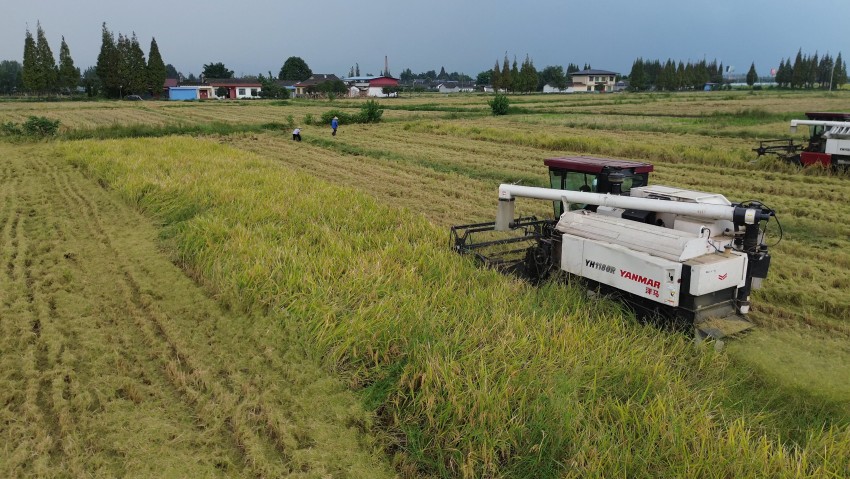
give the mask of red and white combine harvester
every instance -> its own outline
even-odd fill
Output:
[[[546,159],[552,188],[545,188],[503,184],[499,187],[498,210],[495,222],[461,225],[452,228],[452,247],[459,253],[474,255],[488,265],[538,282],[557,272],[565,272],[567,277],[579,278],[592,289],[623,299],[642,316],[680,324],[694,325],[698,338],[721,338],[747,329],[753,325],[748,319],[752,288],[758,288],[768,272],[770,255],[764,241],[767,222],[775,212],[757,201],[733,204],[722,195],[662,186],[647,186],[652,164],[621,160],[578,156]],[[554,215],[550,220],[531,217],[515,218],[515,204],[517,197],[553,201]]]
[[[807,120],[791,120],[791,133],[797,133],[797,126],[808,126],[810,135],[806,145],[795,143],[793,139],[761,140],[759,147],[753,149],[759,157],[765,154],[774,154],[794,164],[804,167],[816,165],[837,170],[850,170],[850,113],[806,112]]]

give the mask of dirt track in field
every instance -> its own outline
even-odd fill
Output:
[[[45,155],[45,148],[1,145],[3,159],[0,165],[0,433],[0,477],[36,476],[283,477],[344,477],[368,471],[371,477],[386,475],[387,467],[364,440],[368,419],[342,385],[331,380],[291,344],[285,348],[282,338],[267,334],[270,318],[253,318],[223,310],[156,248],[157,230],[144,218],[63,161]]]

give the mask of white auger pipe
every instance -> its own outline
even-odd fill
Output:
[[[796,133],[798,126],[823,126],[834,127],[836,126],[841,127],[850,128],[850,122],[831,121],[811,120],[791,120],[790,127],[791,133]]]
[[[501,184],[499,190],[499,208],[496,221],[496,229],[502,231],[508,230],[514,217],[514,197],[521,197],[570,203],[588,204],[611,207],[678,214],[704,218],[727,220],[734,221],[737,209],[740,216],[742,210],[733,206],[693,203],[656,199],[564,190],[506,184]],[[753,224],[757,222],[757,210],[747,208],[743,216],[746,224]]]

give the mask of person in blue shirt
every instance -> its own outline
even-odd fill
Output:
[[[332,132],[332,136],[336,135],[339,124],[338,118],[336,116],[332,119],[331,124]]]

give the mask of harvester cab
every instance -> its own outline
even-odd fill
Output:
[[[632,187],[646,186],[648,182],[648,177],[653,168],[652,164],[623,160],[581,156],[545,159],[544,163],[549,169],[550,184],[552,189],[599,193],[611,193],[613,185],[619,185],[620,194],[628,195]],[[560,201],[553,201],[555,218],[560,217],[564,212],[564,204]],[[594,210],[596,205],[577,204],[569,204],[569,210],[575,210],[587,208]],[[615,173],[612,184],[610,174]]]
[[[747,329],[753,325],[747,318],[752,290],[759,287],[769,268],[770,255],[764,241],[767,222],[775,213],[760,203],[732,204],[723,195],[648,184],[652,164],[623,160],[578,156],[547,159],[551,189],[505,184],[500,185],[496,221],[456,226],[451,229],[451,246],[458,253],[473,255],[486,265],[537,282],[556,272],[564,272],[566,278],[578,278],[590,288],[622,299],[641,316],[662,319],[668,323],[693,325],[698,337],[721,338]],[[553,201],[553,218],[515,217],[516,198],[530,198]]]
[[[816,165],[837,170],[850,170],[850,113],[814,112],[806,113],[807,120],[791,120],[790,129],[792,134],[797,132],[798,126],[809,126],[809,136],[806,144],[797,143],[792,139],[777,139],[760,141],[759,147],[752,149],[760,156],[767,154],[772,154],[798,166],[805,167]]]

